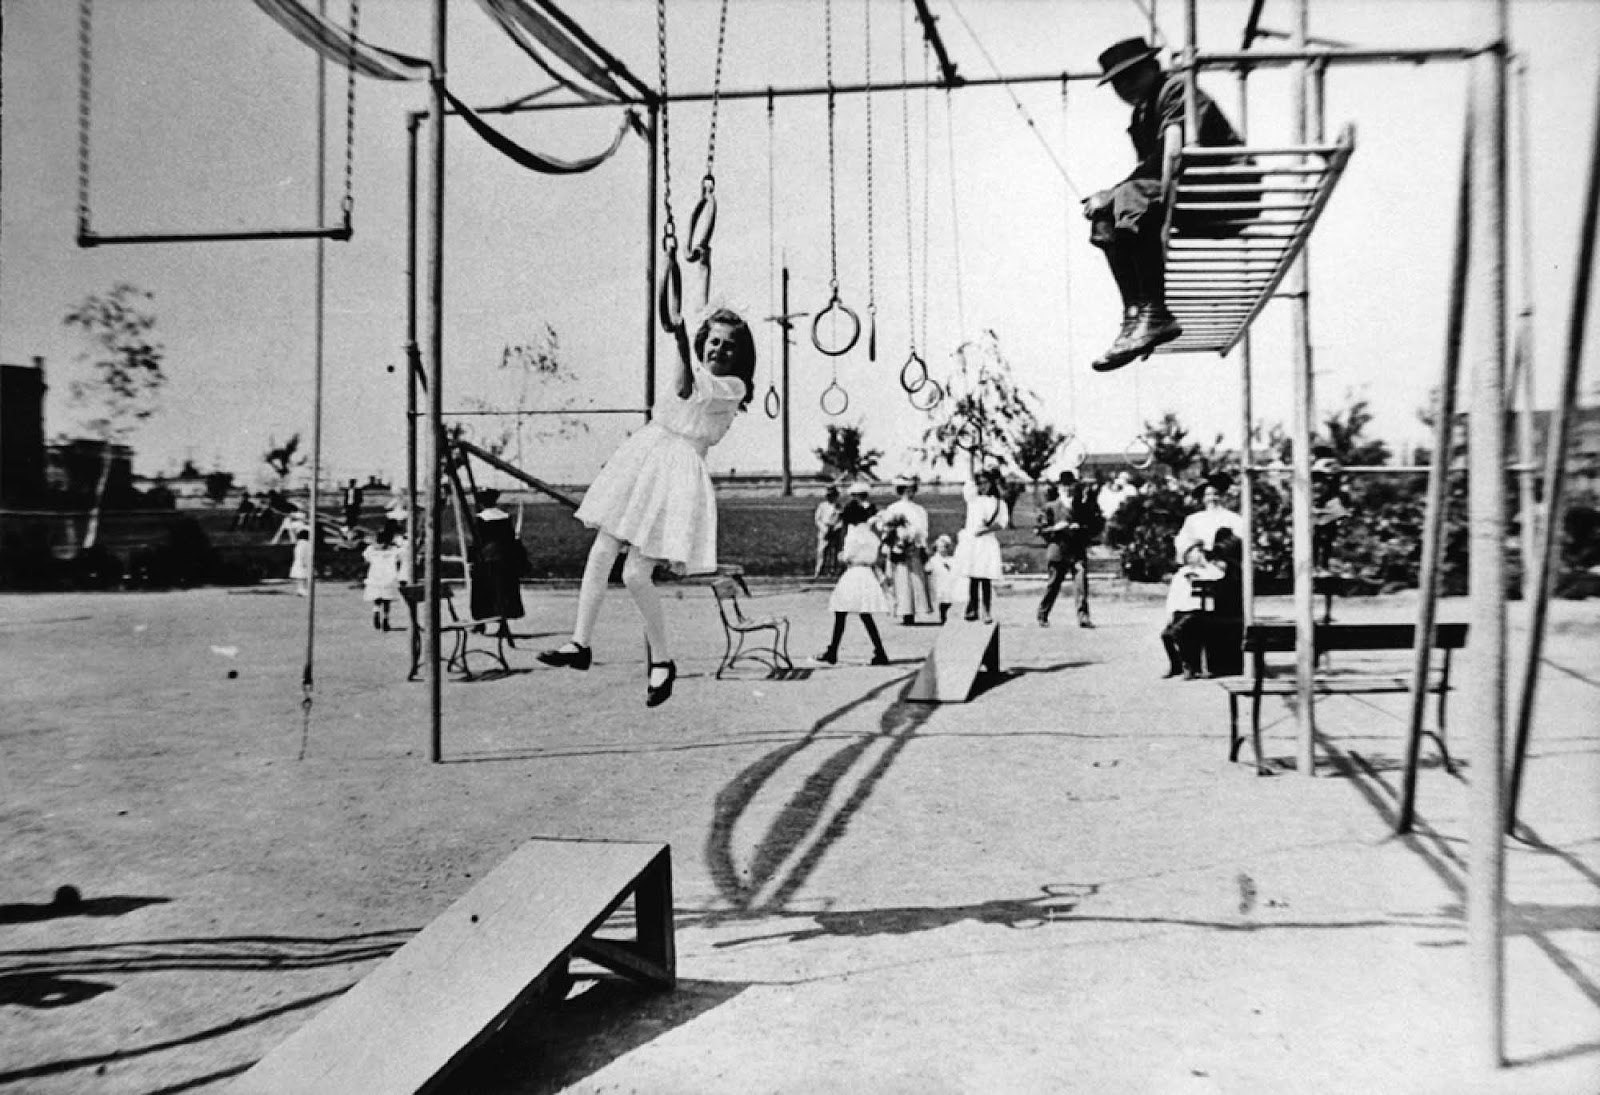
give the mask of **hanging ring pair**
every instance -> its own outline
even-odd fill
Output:
[[[709,174],[703,178],[701,197],[691,217],[686,258],[690,262],[702,262],[708,256],[717,218],[717,205],[715,195],[715,179]]]
[[[1129,465],[1138,470],[1148,469],[1154,462],[1154,448],[1147,439],[1141,436],[1136,436],[1127,446],[1125,450],[1125,457]]]
[[[930,411],[942,402],[945,393],[941,386],[931,378],[927,378],[926,382],[920,386],[915,392],[909,393],[909,400],[914,409],[926,412]]]
[[[830,416],[837,416],[844,413],[848,409],[849,403],[848,393],[840,386],[835,377],[823,391],[820,401],[823,411]]]
[[[781,399],[775,387],[770,385],[764,400],[764,410],[768,418],[775,420],[779,417],[781,409]]]
[[[903,390],[909,395],[914,395],[931,381],[924,359],[913,347],[900,371],[899,382]]]
[[[836,281],[828,305],[814,316],[811,334],[813,345],[820,352],[827,356],[836,357],[846,354],[858,343],[861,333],[861,323],[858,315],[840,300]],[[847,321],[849,333],[841,344],[825,345],[822,338],[822,326],[825,319],[831,315],[836,318],[830,324],[830,330],[841,316]]]

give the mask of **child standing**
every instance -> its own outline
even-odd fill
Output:
[[[309,530],[303,528],[295,534],[289,578],[296,582],[296,592],[301,596],[308,596],[312,561],[312,551],[311,534]]]
[[[1188,547],[1183,563],[1170,581],[1166,602],[1169,622],[1160,634],[1170,664],[1164,677],[1169,678],[1181,675],[1186,680],[1196,679],[1201,673],[1201,659],[1204,646],[1204,621],[1201,611],[1201,600],[1193,585],[1195,580],[1221,577],[1221,570],[1207,563],[1203,550],[1197,543]]]
[[[952,568],[952,541],[948,535],[941,535],[933,542],[933,553],[927,562],[927,574],[932,588],[941,626],[947,621],[949,611],[956,598],[957,581]]]
[[[859,615],[874,649],[871,665],[886,665],[890,660],[871,614],[888,612],[891,607],[883,591],[881,580],[876,568],[882,545],[874,524],[875,508],[865,498],[866,484],[858,484],[851,489],[852,497],[845,507],[841,518],[845,533],[839,560],[846,567],[830,598],[829,606],[834,615],[831,642],[816,660],[826,664],[835,664],[848,615],[855,612]]]
[[[392,524],[386,523],[377,533],[374,542],[364,549],[363,556],[367,564],[363,598],[374,605],[373,628],[386,632],[390,630],[390,607],[400,596],[400,583],[404,559],[404,549],[395,542]]]
[[[1003,575],[1002,558],[997,532],[1009,524],[1009,511],[1003,499],[1003,479],[998,470],[991,469],[967,482],[962,491],[967,507],[957,571],[968,579],[969,592],[965,619],[971,621],[981,619],[984,624],[992,623],[992,583]]]

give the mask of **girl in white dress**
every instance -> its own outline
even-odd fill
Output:
[[[576,624],[569,642],[537,655],[544,664],[587,670],[593,660],[589,644],[614,562],[621,551],[628,550],[621,577],[644,621],[648,659],[647,706],[655,706],[669,698],[677,669],[670,655],[662,610],[652,577],[657,565],[665,564],[679,574],[713,572],[717,565],[717,518],[715,494],[704,458],[708,450],[725,436],[734,418],[750,402],[756,363],[754,337],[742,317],[727,308],[713,310],[699,325],[691,348],[679,327],[679,366],[675,381],[657,402],[651,421],[624,441],[597,475],[576,512],[577,518],[596,531],[580,587]]]
[[[374,604],[373,621],[374,628],[386,632],[390,630],[390,607],[400,596],[400,585],[403,560],[403,548],[395,543],[392,525],[386,524],[376,535],[375,541],[364,549],[363,553],[367,568],[364,584],[364,599]]]
[[[968,579],[968,600],[964,618],[969,621],[981,619],[984,624],[992,623],[992,583],[1003,575],[1001,551],[996,533],[1009,524],[1008,508],[1003,499],[1003,479],[997,471],[983,473],[981,487],[977,478],[969,480],[963,487],[963,497],[966,503],[966,519],[957,551],[958,564],[955,569]]]
[[[874,649],[871,665],[886,665],[890,660],[871,614],[889,612],[891,607],[883,591],[881,579],[876,569],[882,545],[876,526],[875,508],[862,497],[866,492],[864,483],[852,488],[852,498],[845,506],[841,519],[846,530],[839,558],[845,568],[830,597],[829,608],[834,614],[832,636],[828,647],[815,659],[826,664],[836,663],[840,643],[849,613],[858,613]]]
[[[952,567],[952,541],[948,535],[941,535],[933,542],[933,553],[928,560],[926,567],[941,625],[946,622],[952,604],[958,600],[958,583]]]

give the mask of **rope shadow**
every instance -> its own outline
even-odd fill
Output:
[[[310,970],[388,958],[416,933],[417,929],[398,929],[340,937],[243,936],[208,939],[188,938],[7,951],[0,951],[0,976],[71,977],[98,974],[162,972],[177,970],[259,971],[282,972]]]

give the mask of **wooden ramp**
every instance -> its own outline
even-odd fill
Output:
[[[999,625],[952,621],[945,625],[906,694],[905,700],[917,702],[968,702],[982,674],[996,675],[1000,672]]]
[[[230,1092],[282,1095],[382,1095],[428,1091],[553,978],[564,979],[568,958],[582,957],[637,980],[667,988],[674,986],[675,972],[669,846],[662,844],[620,844],[536,839],[524,844],[409,942],[235,1081]],[[593,932],[630,896],[634,897],[637,941],[591,938]]]

